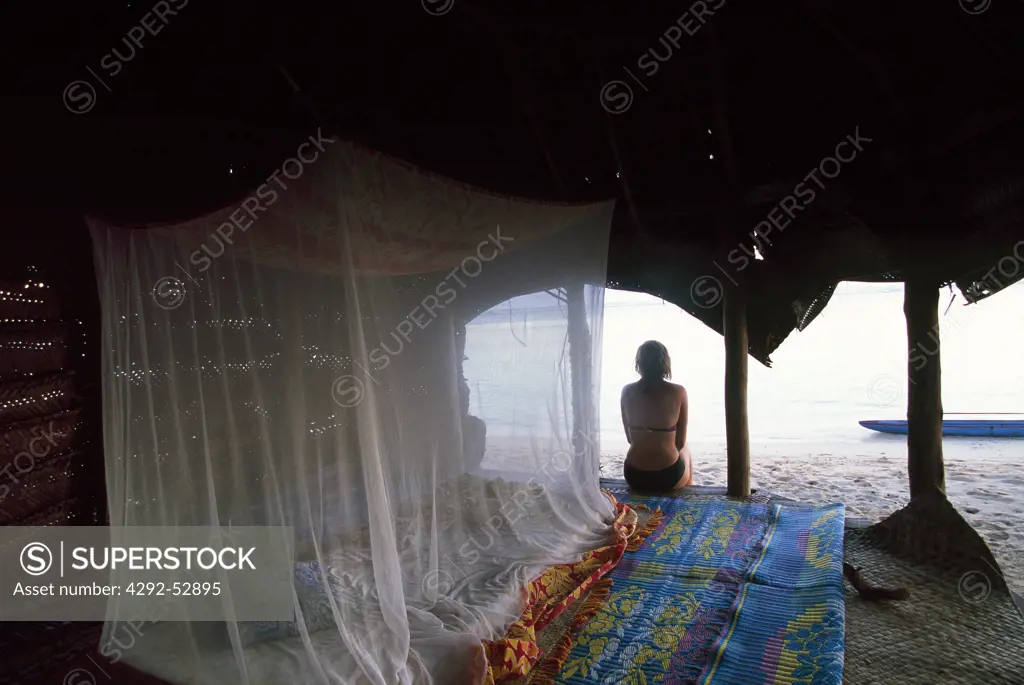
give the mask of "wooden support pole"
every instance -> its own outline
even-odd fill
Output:
[[[463,322],[455,323],[455,347],[460,416],[464,460],[464,465],[467,472],[472,473],[479,469],[485,457],[486,451],[486,425],[483,420],[470,414],[470,390],[464,366],[467,337],[467,325]]]
[[[469,414],[469,404],[470,394],[468,382],[465,376],[465,369],[464,368],[467,328],[465,323],[457,323],[455,326],[455,353],[460,413],[460,419],[464,421]]]
[[[585,296],[585,285],[581,283],[567,287],[568,331],[573,417],[573,431],[572,438],[575,455],[582,457],[597,444],[597,436],[591,433],[596,429],[592,371],[592,354],[590,333],[586,317]]]
[[[723,304],[723,324],[726,352],[725,395],[727,448],[727,492],[730,497],[742,498],[750,496],[750,463],[747,398],[748,341],[745,293],[741,288],[726,288]]]
[[[750,496],[750,457],[747,412],[747,357],[749,351],[746,308],[746,281],[741,273],[728,277],[733,283],[724,285],[723,314],[723,331],[726,351],[725,396],[727,450],[727,492],[730,497],[743,498]],[[707,29],[709,47],[717,147],[720,161],[727,180],[726,199],[719,212],[720,234],[726,251],[742,237],[737,216],[740,201],[738,169],[729,122],[725,74],[716,28],[709,25]]]
[[[904,311],[907,325],[908,353],[908,385],[907,408],[908,432],[908,466],[911,498],[934,491],[945,492],[942,441],[942,428],[943,412],[941,394],[940,333],[938,319],[939,283],[932,279],[911,277],[905,283]]]

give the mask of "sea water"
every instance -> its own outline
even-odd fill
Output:
[[[862,419],[906,419],[907,364],[932,363],[934,345],[908,356],[902,283],[840,283],[824,312],[803,332],[793,332],[772,355],[772,369],[749,357],[748,413],[752,450],[826,447],[833,451],[870,449],[880,437],[857,424]],[[572,415],[565,303],[545,293],[509,301],[481,315],[468,327],[465,370],[471,393],[471,412],[487,422],[489,436],[527,435],[536,426],[566,421]],[[622,386],[637,379],[633,366],[637,346],[652,338],[666,344],[672,358],[672,380],[687,387],[690,405],[688,439],[697,453],[725,453],[724,348],[722,336],[671,303],[644,294],[607,290],[601,317],[589,316],[592,323],[600,321],[600,437],[602,455],[622,456],[628,447],[620,418],[619,397]],[[1024,286],[1017,284],[985,301],[967,307],[958,291],[943,290],[939,299],[939,332],[944,408],[946,412],[1024,412]],[[1005,449],[1006,441],[995,440],[992,449]],[[974,439],[972,445],[983,449],[987,441]]]

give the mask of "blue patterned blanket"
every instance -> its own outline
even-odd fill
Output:
[[[782,505],[731,502],[723,499],[646,497],[629,492],[624,486],[605,486],[618,500],[662,510],[662,520],[637,552],[628,552],[610,575],[614,584],[607,603],[574,635],[573,646],[555,681],[567,685],[841,685],[844,648],[844,599],[842,574],[844,505],[809,508],[786,507]]]

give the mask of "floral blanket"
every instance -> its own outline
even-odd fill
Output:
[[[636,549],[661,519],[659,514],[651,516],[646,526],[640,526],[636,509],[616,501],[616,517],[613,525],[616,535],[615,543],[590,552],[580,562],[550,567],[528,586],[524,600],[526,609],[501,640],[484,642],[487,665],[484,685],[494,685],[521,677],[531,672],[542,656],[541,673],[534,672],[531,682],[536,685],[551,681],[571,645],[571,634],[567,634],[562,644],[554,650],[555,654],[541,654],[537,642],[537,633],[573,603],[589,592],[589,597],[574,618],[574,625],[580,625],[604,603],[611,586],[606,576],[620,561],[627,550]]]

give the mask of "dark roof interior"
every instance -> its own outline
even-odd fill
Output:
[[[167,0],[178,11],[132,55],[122,40],[154,5],[129,2],[115,8],[82,7],[45,33],[49,48],[28,73],[16,148],[26,160],[16,181],[17,203],[32,223],[80,231],[84,211],[119,219],[171,222],[229,204],[260,183],[319,126],[449,176],[493,190],[543,199],[584,200],[620,198],[610,253],[609,283],[662,295],[721,331],[721,308],[703,306],[692,285],[704,274],[729,288],[728,255],[774,207],[849,134],[871,139],[820,194],[738,279],[750,284],[751,354],[763,362],[792,330],[806,326],[823,307],[838,280],[898,280],[917,273],[967,289],[1023,239],[1024,59],[1024,2],[1017,0],[950,0],[911,3],[712,0],[690,4],[443,0],[257,6]],[[70,81],[92,83],[96,100],[86,113],[72,114],[60,100]],[[632,87],[628,109],[614,114],[602,107],[602,87],[616,79]],[[620,84],[608,105],[624,103]],[[125,57],[114,74],[112,49]]]

